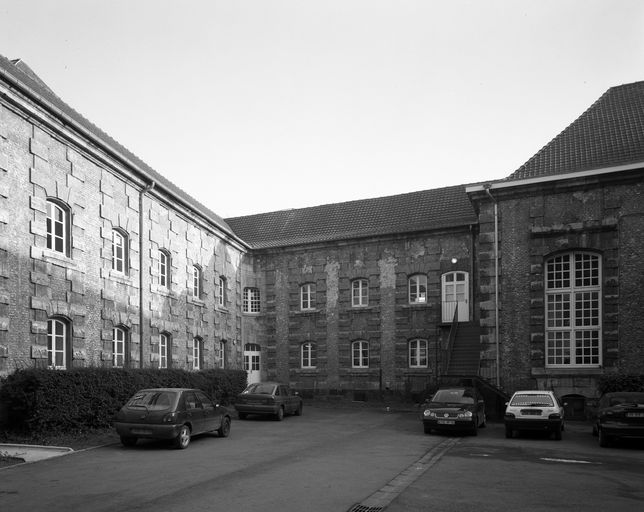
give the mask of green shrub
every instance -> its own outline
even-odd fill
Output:
[[[43,369],[19,370],[5,378],[0,385],[0,403],[6,412],[9,430],[31,434],[52,434],[110,427],[113,416],[132,394],[141,388],[164,387],[180,387],[201,388],[221,405],[229,405],[236,394],[242,391],[246,384],[246,373],[241,370],[224,370],[218,369],[193,372],[181,370],[83,368],[63,371]]]
[[[624,374],[607,374],[600,377],[598,383],[598,390],[601,394],[609,392],[622,391],[644,391],[644,375]]]

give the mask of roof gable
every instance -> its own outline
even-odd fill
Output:
[[[519,180],[579,172],[611,167],[644,161],[644,81],[609,88],[606,92],[577,119],[510,176],[505,180]]]

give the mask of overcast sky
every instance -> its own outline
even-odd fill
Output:
[[[0,0],[0,53],[9,59],[22,58],[64,101],[195,198],[224,218],[499,179],[512,173],[581,114],[611,86],[644,80],[644,0]]]

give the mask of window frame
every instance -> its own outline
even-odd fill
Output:
[[[158,351],[159,359],[159,369],[166,369],[170,368],[171,354],[171,336],[167,333],[164,332],[159,334],[159,347]]]
[[[544,296],[545,368],[597,368],[603,365],[603,307],[602,255],[596,252],[581,250],[575,250],[552,255],[544,260]]]
[[[129,239],[126,233],[119,229],[112,229],[112,271],[121,275],[128,275],[129,271]],[[121,257],[118,256],[119,246],[115,237],[120,237],[121,243],[120,247],[121,253]],[[118,264],[120,262],[122,268],[119,271]]]
[[[123,368],[127,367],[128,360],[127,359],[127,353],[129,337],[129,330],[123,326],[119,325],[113,328],[112,348],[112,366],[115,368]],[[121,364],[119,364],[119,356],[121,359]]]
[[[226,361],[226,340],[219,340],[215,342],[215,364],[217,368],[225,369]]]
[[[408,364],[410,369],[424,369],[428,368],[428,340],[421,338],[416,338],[408,341]],[[424,365],[423,361],[424,358]]]
[[[159,286],[168,290],[170,289],[171,275],[171,257],[169,253],[164,249],[158,249],[158,266],[159,282]]]
[[[221,307],[225,307],[226,295],[226,278],[223,276],[218,276],[217,297],[217,304]]]
[[[243,291],[242,309],[244,313],[254,314],[261,312],[261,297],[259,288],[255,287],[245,287]]]
[[[202,369],[203,340],[199,337],[193,337],[192,350],[191,358],[192,362],[192,370],[198,371]]]
[[[47,336],[47,348],[48,368],[56,370],[66,370],[70,366],[71,360],[70,354],[71,346],[70,336],[71,326],[70,322],[65,319],[57,317],[48,318],[47,325],[48,329]],[[62,354],[62,364],[57,364],[57,354]],[[62,348],[59,348],[58,341],[62,341]]]
[[[71,209],[61,201],[49,197],[46,201],[47,207],[46,230],[46,246],[48,250],[66,257],[70,257],[71,239]],[[57,226],[61,230],[58,232]]]
[[[313,369],[317,368],[317,344],[314,342],[308,341],[301,344],[300,349],[300,365],[302,369]]]
[[[315,285],[312,283],[306,283],[300,286],[300,309],[303,311],[310,311],[315,309]]]
[[[351,281],[351,304],[353,308],[367,307],[369,304],[369,283],[367,279],[363,278],[358,278]],[[356,284],[357,286],[358,295],[356,295]]]
[[[352,368],[357,369],[368,369],[369,367],[370,359],[369,361],[370,353],[369,355],[370,349],[369,342],[365,340],[356,340],[351,343],[351,360]]]
[[[192,265],[192,297],[195,299],[200,299],[202,295],[202,271],[200,265]]]
[[[428,303],[428,298],[427,294],[428,290],[427,283],[427,275],[422,273],[415,273],[417,274],[410,275],[408,279],[408,296],[409,304],[415,305],[426,304]]]

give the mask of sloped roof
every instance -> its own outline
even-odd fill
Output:
[[[165,189],[196,213],[200,214],[219,227],[230,234],[234,234],[230,228],[221,217],[190,196],[173,183],[157,172],[126,148],[120,144],[72,108],[54,93],[33,71],[29,66],[20,59],[10,60],[0,54],[0,79],[9,77],[26,94],[38,102],[46,109],[48,103],[82,127],[100,142],[122,156],[142,171],[159,186]]]
[[[644,81],[610,88],[576,120],[505,180],[518,180],[543,177],[611,167],[640,162],[644,162]]]
[[[464,226],[475,223],[477,218],[463,186],[453,186],[444,188],[414,192],[397,195],[338,203],[306,208],[286,210],[226,219],[226,221],[239,236],[254,248],[262,249],[374,236],[397,234]]]

